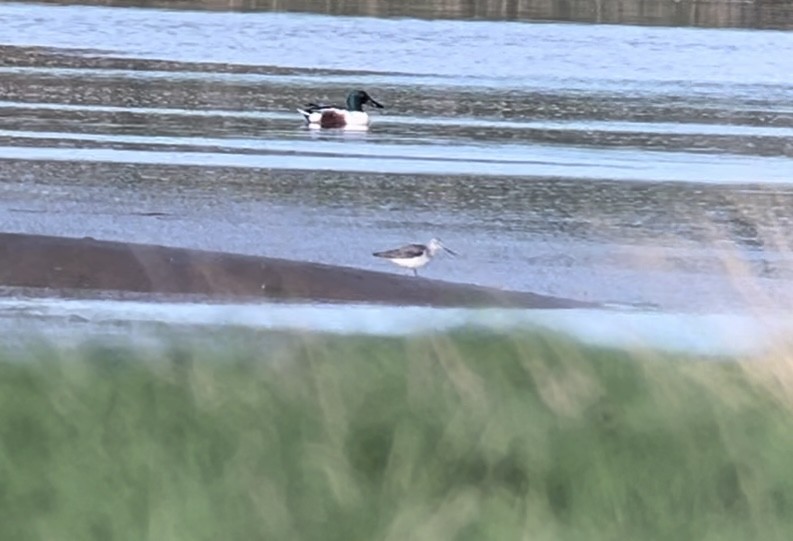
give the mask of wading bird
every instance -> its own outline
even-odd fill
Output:
[[[418,276],[417,269],[429,263],[434,256],[441,250],[443,250],[456,257],[457,253],[444,246],[439,239],[433,238],[427,245],[421,244],[409,244],[395,249],[373,253],[374,256],[387,259],[399,266],[413,270],[414,276]]]

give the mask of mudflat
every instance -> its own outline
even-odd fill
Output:
[[[512,291],[339,266],[257,256],[145,244],[98,240],[91,237],[77,238],[11,233],[0,233],[0,286],[55,289],[61,292],[89,290],[163,294],[203,295],[220,298],[257,299],[332,302],[355,302],[446,307],[483,306],[537,308],[575,308],[596,306],[592,303],[526,292]]]

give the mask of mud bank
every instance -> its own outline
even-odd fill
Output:
[[[229,253],[203,251],[154,245],[106,241],[89,238],[72,238],[6,233],[0,233],[0,285],[10,287],[131,292],[137,293],[203,295],[222,298],[353,302],[450,307],[488,306],[534,308],[575,308],[595,306],[591,303],[524,292],[509,291],[346,267]]]

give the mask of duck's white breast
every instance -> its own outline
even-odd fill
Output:
[[[361,126],[369,124],[369,116],[366,112],[358,111],[346,111],[345,114],[346,119],[346,123],[352,125],[357,125]]]

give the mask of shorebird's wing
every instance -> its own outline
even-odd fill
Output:
[[[409,244],[395,249],[373,253],[374,256],[392,259],[408,259],[422,256],[426,250],[425,246],[418,244]]]

